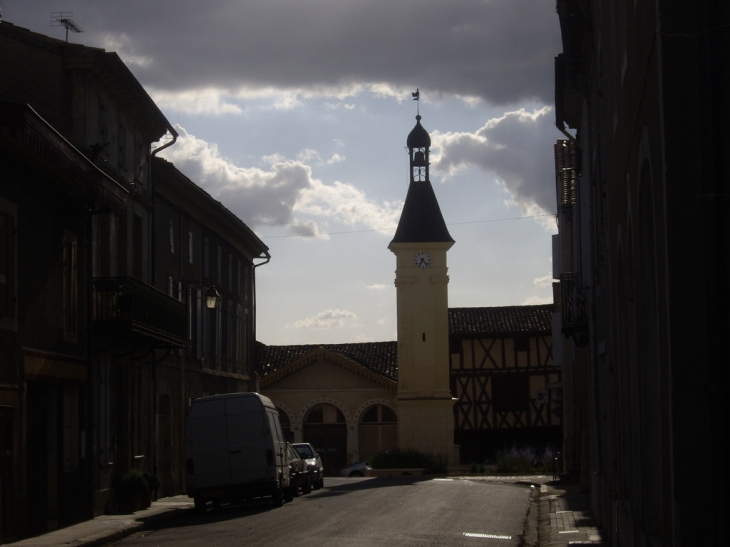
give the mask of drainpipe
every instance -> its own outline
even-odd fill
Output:
[[[167,129],[172,136],[172,140],[153,150],[151,154],[150,171],[150,198],[152,203],[151,234],[151,264],[150,268],[151,274],[152,286],[155,287],[156,283],[156,212],[155,207],[156,203],[155,194],[155,180],[153,166],[154,157],[160,152],[176,143],[178,134],[170,124]]]
[[[252,305],[253,325],[252,339],[251,364],[252,368],[255,367],[255,351],[257,339],[256,336],[256,303],[257,299],[256,292],[256,280],[255,269],[270,262],[271,257],[267,250],[263,251],[265,261],[258,264],[253,264],[253,276],[252,283],[253,301]],[[257,390],[258,381],[254,380],[253,390]],[[252,372],[256,373],[253,369]],[[261,256],[256,258],[262,258]]]
[[[151,244],[150,255],[151,260],[150,269],[151,286],[156,287],[156,216],[155,181],[153,164],[154,158],[161,151],[173,145],[177,140],[178,134],[169,123],[167,129],[172,136],[172,140],[153,150],[151,154],[150,169],[150,198],[152,205],[152,212],[150,226],[150,240]],[[152,351],[150,364],[152,368],[151,372],[152,394],[152,420],[153,440],[152,445],[154,453],[151,456],[152,472],[157,476],[157,450],[159,433],[157,429],[158,417],[156,374],[157,367],[156,358],[156,351]]]

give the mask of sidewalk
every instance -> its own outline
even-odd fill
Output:
[[[125,515],[102,515],[96,518],[41,535],[6,544],[21,547],[55,547],[68,545],[74,547],[95,547],[116,541],[142,530],[148,525],[163,519],[169,519],[182,517],[191,512],[194,505],[191,499],[186,496],[182,495],[153,501],[149,508]]]
[[[581,491],[581,486],[577,484],[561,484],[557,482],[541,485],[540,490],[539,531],[539,547],[555,547],[589,545],[608,545],[594,521],[586,494]]]

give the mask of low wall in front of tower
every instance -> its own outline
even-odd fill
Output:
[[[398,443],[400,449],[415,449],[420,451],[442,455],[447,457],[450,465],[459,465],[459,447],[454,444],[454,429],[453,406],[455,399],[432,399],[396,399],[394,403],[398,411]]]

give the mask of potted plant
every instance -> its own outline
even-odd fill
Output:
[[[147,485],[146,489],[143,493],[141,499],[141,508],[145,508],[149,507],[156,491],[160,487],[160,482],[158,478],[153,474],[148,472],[144,472],[143,477]]]
[[[117,476],[114,484],[117,501],[117,508],[120,513],[132,513],[140,508],[143,494],[149,491],[148,485],[142,472],[136,471],[130,471],[122,475]]]

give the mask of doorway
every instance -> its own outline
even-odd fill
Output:
[[[338,408],[330,404],[322,404],[312,407],[305,418],[303,430],[303,441],[311,444],[319,454],[322,460],[325,475],[333,476],[338,474],[339,469],[347,465],[347,428],[344,416]]]

